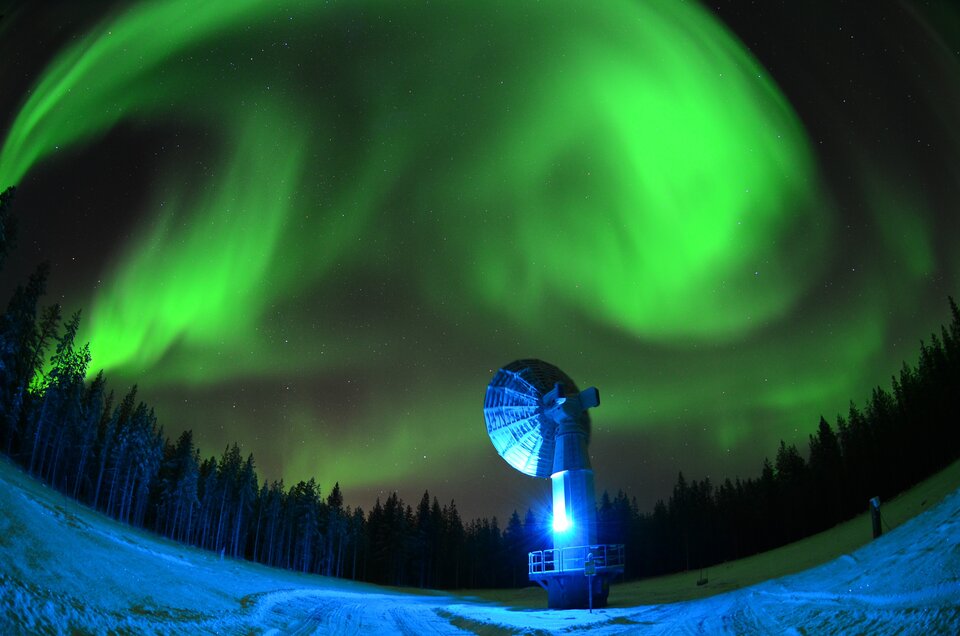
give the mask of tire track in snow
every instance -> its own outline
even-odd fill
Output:
[[[351,592],[340,590],[294,589],[267,593],[260,598],[250,616],[241,621],[268,628],[267,634],[345,634],[392,633],[416,636],[427,634],[468,634],[437,614],[436,610],[444,605],[444,598],[400,596]]]

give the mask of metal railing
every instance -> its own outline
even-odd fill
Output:
[[[528,557],[528,572],[529,576],[551,574],[583,572],[586,559],[590,554],[597,572],[608,571],[622,571],[625,563],[624,546],[620,544],[577,546],[529,552]]]

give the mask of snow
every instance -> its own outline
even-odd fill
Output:
[[[862,548],[816,568],[724,594],[688,602],[582,611],[522,610],[443,593],[416,593],[272,569],[185,547],[102,517],[29,479],[5,459],[0,464],[0,634],[18,634],[116,631],[122,633],[399,634],[540,633],[729,633],[872,633],[960,633],[960,491],[952,493],[936,506]]]

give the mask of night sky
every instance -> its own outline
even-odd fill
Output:
[[[339,480],[348,503],[366,508],[393,490],[414,504],[425,489],[466,516],[507,514],[549,501],[549,483],[517,473],[498,457],[486,435],[481,404],[495,369],[517,358],[542,357],[601,394],[590,446],[598,490],[623,488],[645,510],[668,493],[681,469],[688,478],[754,476],[782,439],[805,446],[821,414],[832,420],[917,356],[919,343],[949,318],[947,295],[960,296],[960,12],[948,2],[725,2],[709,6],[677,1],[290,2],[165,0],[150,2],[19,2],[0,9],[0,188],[16,183],[20,238],[0,277],[3,300],[44,259],[53,266],[46,300],[84,311],[82,336],[118,394],[135,382],[170,437],[189,427],[206,456],[235,441],[255,456],[261,478],[317,479],[324,494]]]

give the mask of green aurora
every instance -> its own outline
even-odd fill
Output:
[[[444,3],[404,6],[386,2],[290,3],[281,11],[264,2],[164,0],[121,5],[53,57],[11,121],[0,154],[0,184],[21,184],[36,166],[80,157],[118,127],[139,135],[162,127],[198,131],[195,163],[158,160],[145,207],[123,212],[136,218],[136,235],[105,256],[100,285],[68,290],[68,305],[83,307],[96,370],[105,369],[115,386],[137,381],[170,433],[193,427],[208,454],[235,440],[257,455],[262,475],[293,480],[316,476],[325,489],[338,479],[349,492],[431,488],[451,498],[478,476],[514,485],[483,433],[480,409],[485,385],[496,366],[527,355],[548,359],[604,393],[596,418],[595,455],[629,446],[636,461],[599,480],[600,486],[642,488],[646,442],[661,433],[673,439],[669,469],[752,471],[780,438],[802,442],[821,412],[834,413],[894,372],[947,307],[942,297],[900,352],[891,348],[894,324],[917,321],[918,310],[899,304],[935,273],[956,285],[957,262],[944,263],[921,209],[931,207],[906,182],[892,184],[883,168],[864,159],[860,178],[871,198],[878,246],[898,258],[877,288],[856,283],[855,268],[835,277],[845,237],[811,139],[784,93],[741,41],[712,14],[694,4],[669,1]],[[856,291],[840,306],[816,307],[828,279]],[[524,506],[523,497],[503,494],[475,508]],[[693,449],[728,457],[704,462]]]

